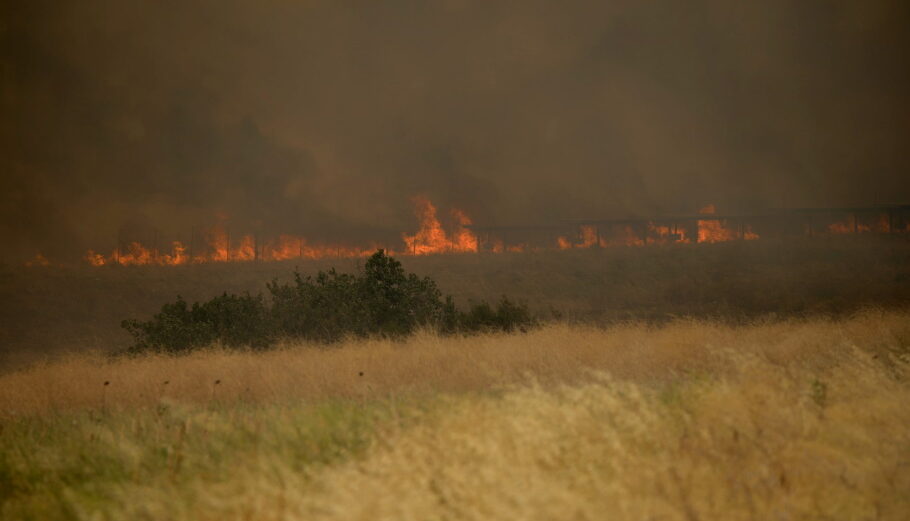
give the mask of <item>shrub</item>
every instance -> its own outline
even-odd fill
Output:
[[[161,312],[155,315],[152,320],[145,322],[134,320],[125,320],[120,324],[135,337],[135,343],[129,351],[163,350],[174,352],[180,352],[187,351],[195,347],[212,343],[215,339],[214,331],[211,325],[201,319],[199,305],[195,303],[190,311],[187,306],[186,301],[179,296],[174,304],[166,304],[162,307]]]
[[[304,339],[322,342],[335,342],[346,336],[379,335],[393,337],[407,335],[419,327],[430,326],[444,333],[471,332],[496,330],[511,331],[532,324],[532,319],[526,306],[516,304],[503,297],[495,309],[485,302],[473,304],[467,312],[458,312],[451,295],[444,298],[432,279],[405,272],[400,262],[379,250],[367,260],[362,271],[356,275],[340,273],[333,269],[305,277],[295,270],[293,283],[279,284],[276,279],[267,284],[272,304],[267,306],[261,295],[223,295],[201,304],[196,302],[190,308],[180,296],[175,303],[167,304],[149,321],[125,320],[122,324],[136,339],[131,352],[155,350],[177,353],[218,342],[228,347],[249,346],[255,348],[266,348],[279,337]]]
[[[526,327],[533,324],[533,320],[527,307],[510,301],[507,297],[503,296],[495,309],[485,301],[478,303],[472,304],[468,311],[460,314],[459,321],[460,330],[466,332],[489,331],[501,330],[509,332],[519,329],[524,331]]]
[[[230,295],[226,293],[200,305],[200,313],[202,320],[210,324],[218,341],[229,347],[248,346],[259,349],[267,347],[274,342],[275,332],[271,323],[270,310],[265,304],[261,295],[254,296],[246,295]]]
[[[267,310],[261,297],[229,295],[225,294],[204,303],[194,303],[190,309],[180,295],[175,303],[164,305],[151,321],[124,320],[121,325],[134,336],[135,344],[128,350],[135,352],[151,350],[178,353],[209,345],[217,341],[229,347],[249,346],[255,348],[264,348],[271,344],[274,338]]]
[[[433,280],[406,273],[398,261],[379,250],[368,259],[362,273],[358,276],[336,272],[333,268],[327,272],[319,272],[316,277],[303,277],[296,271],[293,285],[272,282],[267,286],[273,301],[272,315],[281,333],[287,336],[322,341],[335,341],[346,335],[363,336],[373,334],[396,336],[408,334],[421,325],[439,325],[443,320],[445,304],[440,301],[441,294]]]
[[[272,298],[272,318],[277,329],[285,336],[296,338],[307,338],[328,341],[337,340],[347,332],[358,332],[363,330],[363,304],[355,297],[355,277],[347,274],[339,274],[333,269],[327,272],[319,272],[315,278],[309,277],[304,278],[295,271],[295,285],[279,285],[274,281],[268,285]]]

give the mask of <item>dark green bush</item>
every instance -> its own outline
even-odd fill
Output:
[[[319,272],[316,277],[303,277],[297,272],[293,284],[279,285],[275,280],[267,286],[272,297],[272,315],[280,332],[286,336],[323,341],[336,341],[346,335],[363,336],[373,334],[396,336],[408,334],[421,325],[440,325],[444,320],[445,304],[440,301],[441,294],[433,280],[406,273],[400,263],[380,250],[368,259],[360,276],[338,273],[333,269],[326,272]]]
[[[124,320],[121,325],[132,334],[136,341],[131,350],[136,352],[150,350],[176,352],[185,352],[201,346],[209,345],[217,341],[229,347],[250,346],[254,348],[265,348],[275,339],[268,311],[261,296],[241,296],[224,294],[204,303],[194,303],[191,308],[180,296],[174,304],[165,304],[151,321]]]
[[[340,273],[332,269],[312,277],[295,272],[293,284],[279,284],[275,279],[267,285],[272,305],[266,305],[262,296],[240,296],[224,294],[202,304],[196,303],[189,307],[180,296],[175,304],[167,304],[149,321],[126,320],[121,324],[136,338],[131,352],[154,350],[179,353],[217,342],[229,347],[249,346],[255,348],[267,348],[279,337],[331,342],[350,336],[379,335],[393,337],[407,335],[419,327],[432,327],[444,333],[491,331],[512,331],[532,324],[532,319],[526,306],[515,304],[504,297],[495,308],[484,302],[473,304],[467,312],[458,312],[450,295],[444,298],[433,280],[406,273],[400,263],[380,249],[367,260],[361,273],[356,275]]]
[[[246,295],[230,295],[226,293],[200,305],[200,312],[203,320],[211,325],[219,342],[229,347],[248,346],[259,349],[267,347],[273,343],[275,335],[275,331],[272,325],[270,311],[265,304],[261,295],[254,296]]]
[[[499,330],[509,332],[517,330],[523,330],[534,322],[526,306],[515,303],[503,296],[495,309],[491,305],[484,301],[472,304],[467,312],[461,312],[458,321],[460,330],[466,332],[493,331]]]
[[[216,338],[211,324],[201,320],[199,305],[195,304],[189,310],[185,300],[179,296],[174,304],[166,304],[162,307],[161,312],[157,314],[149,321],[144,322],[136,320],[123,320],[121,325],[135,337],[135,343],[129,351],[164,350],[174,352],[184,352],[199,346],[211,344]]]

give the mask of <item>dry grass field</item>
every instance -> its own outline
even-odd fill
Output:
[[[907,519],[910,511],[910,313],[871,309],[848,317],[768,320],[736,325],[687,319],[659,325],[633,321],[604,328],[556,323],[522,334],[443,338],[426,331],[398,343],[381,340],[353,341],[331,348],[295,344],[260,354],[212,350],[178,358],[154,356],[112,360],[100,354],[59,359],[0,376],[0,512],[2,519],[627,519],[710,520],[751,519]]]
[[[0,521],[910,521],[910,0],[643,1],[541,0],[0,0]]]

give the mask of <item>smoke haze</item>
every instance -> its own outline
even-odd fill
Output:
[[[123,227],[155,228],[174,237],[222,217],[239,229],[301,234],[318,241],[393,241],[416,226],[409,198],[423,193],[443,208],[460,207],[479,223],[502,224],[665,212],[689,212],[710,201],[723,210],[744,211],[777,206],[823,206],[910,201],[906,139],[910,128],[910,38],[907,2],[694,0],[689,2],[484,0],[410,1],[91,1],[6,1],[0,9],[0,231],[8,245],[5,257],[79,254],[86,248],[109,249]]]

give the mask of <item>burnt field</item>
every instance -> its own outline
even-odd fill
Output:
[[[863,237],[836,236],[807,239],[645,246],[544,252],[459,254],[399,257],[407,270],[434,278],[444,293],[453,295],[458,303],[496,299],[503,294],[525,303],[540,318],[602,325],[623,321],[662,322],[675,317],[707,318],[733,322],[776,317],[847,314],[866,306],[903,307],[910,303],[910,244],[905,237]],[[0,345],[0,365],[6,370],[61,352],[94,349],[108,351],[123,347],[130,339],[119,323],[125,318],[146,318],[179,295],[190,301],[206,299],[222,293],[260,293],[271,279],[290,280],[295,268],[305,275],[333,267],[341,271],[355,271],[361,259],[323,259],[307,261],[213,263],[185,266],[92,266],[0,267]]]

